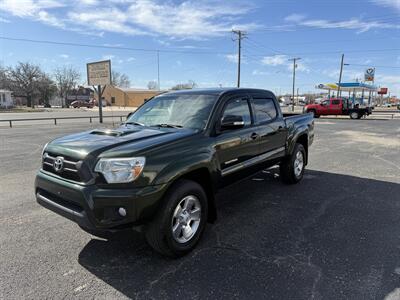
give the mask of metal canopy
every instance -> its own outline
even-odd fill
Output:
[[[373,92],[377,91],[377,87],[373,85],[360,82],[351,82],[349,83],[341,83],[340,85],[340,89],[341,91],[354,92],[358,92],[369,91]],[[330,90],[337,90],[338,88],[338,83],[329,83],[325,84],[320,84],[316,86],[317,89]]]

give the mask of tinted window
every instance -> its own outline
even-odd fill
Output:
[[[159,124],[169,124],[181,126],[185,128],[198,129],[202,129],[205,127],[213,106],[216,100],[217,96],[213,95],[199,94],[175,94],[171,93],[158,96],[146,102],[128,118],[127,122],[133,122],[140,123],[147,126],[156,126]]]
[[[225,108],[224,113],[222,119],[226,116],[231,115],[236,116],[240,116],[242,117],[245,124],[245,126],[251,124],[251,118],[248,104],[247,100],[239,99],[234,99],[229,101]]]
[[[332,105],[339,105],[340,104],[340,100],[332,100]]]
[[[276,108],[274,103],[272,99],[271,99],[256,98],[252,100],[255,111],[255,112],[257,123],[262,123],[267,122],[276,118],[277,114]]]

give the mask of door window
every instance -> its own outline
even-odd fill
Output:
[[[273,100],[272,99],[262,98],[253,98],[252,102],[254,107],[255,111],[256,122],[259,124],[268,122],[275,119],[277,115],[277,111]]]
[[[251,117],[248,102],[246,99],[233,99],[229,101],[225,107],[225,109],[222,118],[223,119],[227,116],[241,116],[244,122],[244,125],[247,126],[251,124]]]
[[[332,105],[339,105],[340,104],[340,100],[332,100]]]

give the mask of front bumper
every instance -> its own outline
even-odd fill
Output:
[[[75,222],[86,229],[99,230],[114,230],[123,229],[135,225],[141,224],[153,216],[166,189],[166,184],[162,185],[155,185],[138,188],[121,189],[107,188],[101,188],[96,185],[81,185],[54,177],[40,170],[36,176],[35,185],[35,191],[37,202],[44,207]],[[117,210],[122,207],[126,210],[126,216],[121,216]]]

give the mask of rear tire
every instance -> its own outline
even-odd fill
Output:
[[[175,257],[179,257],[185,255],[195,248],[205,228],[207,222],[208,208],[208,203],[206,194],[204,190],[198,183],[188,180],[180,180],[172,185],[162,200],[163,202],[152,222],[147,225],[145,229],[145,236],[148,243],[153,249],[164,256]]]
[[[358,113],[357,112],[353,112],[350,114],[350,118],[353,119],[359,119],[360,118]]]
[[[304,172],[305,168],[306,156],[306,152],[303,145],[296,143],[292,155],[286,158],[280,165],[280,176],[282,181],[287,184],[294,184],[300,182],[303,177]]]

